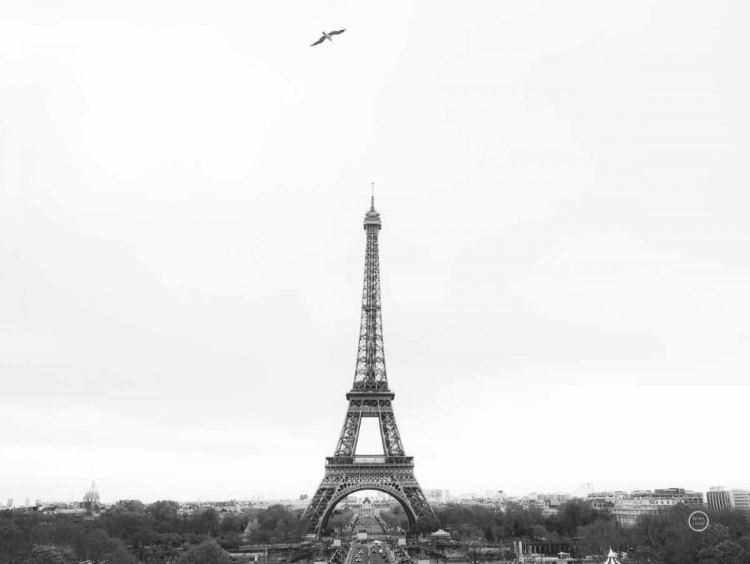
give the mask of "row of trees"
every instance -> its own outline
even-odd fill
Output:
[[[694,508],[678,505],[666,512],[640,517],[634,527],[626,528],[618,525],[609,513],[597,510],[584,500],[571,500],[562,505],[556,515],[545,516],[537,508],[527,509],[511,503],[503,510],[484,506],[446,505],[435,509],[442,527],[451,532],[452,539],[462,541],[484,541],[491,543],[514,540],[538,541],[543,540],[562,540],[570,543],[579,554],[605,554],[609,548],[629,553],[630,562],[658,564],[750,564],[750,522],[745,514],[733,511],[708,512],[711,525],[705,533],[697,533],[688,527],[688,518]],[[395,510],[379,515],[391,526],[408,527],[408,522],[402,509],[398,506]]]
[[[117,502],[101,516],[101,526],[111,534],[136,547],[156,542],[175,546],[184,543],[195,544],[209,537],[214,538],[223,548],[237,548],[244,542],[243,534],[250,524],[249,543],[293,542],[299,540],[305,532],[301,522],[301,511],[290,511],[281,505],[274,505],[266,509],[248,510],[241,513],[227,513],[221,514],[212,508],[196,511],[189,515],[180,515],[178,503],[173,501],[158,501],[147,506],[138,501],[129,500]]]
[[[581,549],[589,553],[600,553],[610,546],[618,550],[628,551],[630,560],[636,563],[685,564],[750,564],[750,522],[744,514],[735,511],[707,512],[711,523],[707,530],[700,533],[689,529],[688,518],[694,508],[678,505],[663,513],[639,517],[634,527],[626,528],[618,526],[614,521],[599,521],[577,529]]]
[[[70,516],[0,512],[0,564],[66,564],[88,560],[113,564],[133,564],[140,561],[179,560],[180,564],[191,564],[212,555],[210,562],[227,563],[225,549],[237,548],[244,541],[243,534],[247,528],[250,543],[298,542],[304,534],[300,513],[278,505],[261,510],[250,510],[240,514],[220,514],[213,508],[181,516],[177,502],[161,501],[148,505],[131,499],[113,504],[98,520],[82,521]],[[512,540],[564,540],[571,543],[580,554],[603,554],[609,547],[628,552],[632,563],[673,564],[750,564],[750,523],[744,514],[736,512],[709,513],[711,524],[705,533],[696,533],[686,526],[691,507],[677,506],[664,513],[641,517],[633,528],[622,528],[607,513],[599,511],[583,500],[572,500],[562,505],[557,515],[545,516],[537,509],[525,509],[512,503],[502,510],[480,506],[447,505],[436,509],[438,521],[421,518],[417,530],[428,534],[442,525],[456,540],[496,542]],[[390,526],[408,529],[408,522],[402,508],[380,515]],[[340,527],[351,519],[351,513],[334,513],[328,527]]]
[[[133,500],[124,500],[111,505],[97,520],[83,520],[79,517],[28,513],[0,512],[0,564],[30,564],[89,560],[111,564],[133,564],[136,560],[173,561],[210,541],[212,548],[203,548],[210,551],[238,548],[244,541],[244,533],[250,524],[249,541],[255,543],[299,541],[304,533],[299,512],[291,512],[279,504],[260,510],[249,510],[243,513],[220,513],[212,508],[196,511],[188,515],[179,514],[179,504],[173,501],[158,501],[149,505]]]
[[[498,542],[504,539],[549,539],[574,536],[579,527],[588,525],[598,520],[609,520],[610,515],[592,508],[590,504],[582,500],[572,500],[562,505],[557,515],[546,516],[537,508],[525,509],[518,504],[508,503],[504,510],[480,505],[466,505],[450,504],[436,508],[437,521],[430,519],[421,519],[417,526],[417,533],[431,533],[440,526],[451,530],[455,540],[470,540],[483,539],[491,543]],[[408,530],[408,519],[399,505],[390,512],[381,513],[381,517],[391,526]]]
[[[0,562],[10,564],[20,564],[53,563],[66,564],[88,560],[113,564],[135,564],[136,560],[121,540],[110,536],[105,530],[75,521],[67,516],[13,515],[8,511],[0,515]]]

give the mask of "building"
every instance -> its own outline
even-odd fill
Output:
[[[98,511],[100,504],[100,495],[93,481],[90,487],[85,494],[83,500],[83,508],[89,511]]]
[[[615,505],[618,499],[621,499],[629,495],[623,491],[603,491],[601,492],[592,492],[588,494],[586,499],[595,509],[608,512],[611,512]]]
[[[728,490],[723,487],[712,487],[706,494],[706,503],[709,508],[716,511],[731,510],[736,510],[750,513],[750,491],[741,489]]]
[[[641,515],[651,515],[665,512],[675,505],[682,504],[699,507],[704,505],[703,494],[699,492],[690,491],[680,488],[668,488],[653,490],[637,490],[628,495],[618,499],[612,509],[612,513],[619,524],[623,526],[633,526]]]
[[[711,487],[707,493],[706,491],[706,503],[709,509],[719,511],[731,509],[734,507],[734,503],[732,493],[722,487]]]
[[[308,499],[293,499],[289,500],[285,500],[278,502],[283,505],[290,510],[303,510],[307,508],[309,504],[310,500]],[[242,508],[239,506],[235,506],[237,507],[236,512],[242,512]]]
[[[376,515],[375,510],[372,503],[369,498],[365,498],[365,499],[359,507],[358,512],[354,511],[359,515],[365,517],[372,517]]]
[[[445,502],[449,500],[450,496],[449,490],[445,489],[425,489],[424,492],[425,497],[430,501],[441,502]]]
[[[376,499],[373,503],[373,507],[376,515],[379,515],[381,511],[386,512],[390,511],[399,504],[395,499],[389,498],[384,498],[382,499]]]
[[[483,499],[504,501],[506,498],[504,491],[500,490],[485,490],[484,497],[483,495]]]
[[[572,499],[572,496],[568,494],[558,493],[542,493],[537,495],[537,500],[544,502],[547,507],[558,507],[564,503]]]
[[[745,512],[750,514],[750,491],[742,489],[734,489],[731,491],[734,507],[736,510]]]

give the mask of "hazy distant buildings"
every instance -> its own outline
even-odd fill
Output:
[[[449,490],[445,489],[425,489],[423,491],[428,501],[433,502],[447,502],[450,498],[450,494]]]
[[[567,501],[571,500],[572,498],[571,494],[553,493],[550,494],[546,493],[537,494],[537,499],[543,502],[549,508],[553,508],[558,507]]]

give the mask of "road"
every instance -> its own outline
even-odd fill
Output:
[[[362,516],[358,521],[356,525],[356,530],[367,530],[368,536],[375,535],[381,535],[385,533],[382,527],[374,517],[366,517]]]
[[[385,549],[383,549],[383,555],[379,553],[380,547],[374,544],[358,543],[353,543],[346,560],[345,559],[345,564],[388,564],[388,560],[385,553]],[[361,561],[356,561],[358,556]]]

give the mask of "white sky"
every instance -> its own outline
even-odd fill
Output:
[[[745,438],[750,381],[750,236],[747,156],[750,142],[748,3],[667,1],[305,2],[34,2],[5,0],[0,9],[0,503],[8,498],[79,499],[95,478],[104,499],[196,499],[313,494],[339,435],[355,365],[365,241],[361,226],[372,180],[383,221],[380,243],[386,359],[400,432],[422,486],[457,491],[575,491],[583,481],[603,488],[750,486]],[[322,29],[347,32],[312,49]]]

